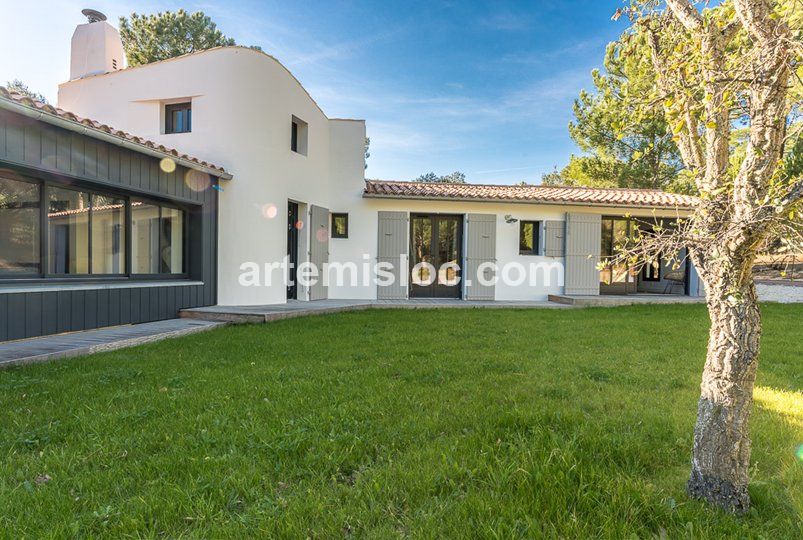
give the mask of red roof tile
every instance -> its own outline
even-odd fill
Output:
[[[167,157],[177,158],[206,169],[221,176],[231,177],[223,168],[164,146],[138,136],[133,135],[93,120],[80,117],[72,113],[44,103],[34,100],[29,97],[9,90],[4,87],[0,86],[0,98],[26,107],[30,109],[37,110],[86,127],[90,129],[110,135],[163,154]]]
[[[595,188],[566,186],[516,185],[493,185],[436,183],[366,180],[364,192],[365,197],[472,201],[470,200],[552,204],[574,204],[598,206],[632,206],[654,208],[691,209],[698,203],[696,197],[649,189]]]

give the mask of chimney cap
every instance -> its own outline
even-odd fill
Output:
[[[106,21],[107,19],[106,15],[99,11],[92,9],[83,9],[82,14],[87,17],[89,23],[92,23]]]

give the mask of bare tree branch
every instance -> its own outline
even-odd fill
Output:
[[[680,23],[690,32],[694,33],[702,31],[703,27],[703,21],[702,17],[695,7],[687,0],[667,0],[667,5]]]

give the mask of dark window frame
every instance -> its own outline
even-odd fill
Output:
[[[132,242],[129,240],[128,251],[128,255],[130,259],[129,270],[129,275],[137,280],[156,279],[184,279],[189,277],[188,267],[189,259],[189,246],[190,242],[189,233],[189,210],[178,205],[160,202],[147,197],[135,196],[130,196],[128,205],[129,211],[129,218],[128,222],[129,232],[128,236],[133,240],[133,215],[132,206],[133,202],[140,202],[155,206],[159,209],[159,227],[161,227],[161,222],[164,208],[176,209],[182,212],[182,263],[183,268],[181,273],[147,273],[145,274],[133,272],[133,251]],[[158,252],[161,253],[162,234],[160,229],[158,236],[159,240]]]
[[[331,235],[332,238],[344,239],[348,239],[349,233],[349,214],[341,212],[339,213],[331,213],[331,221],[330,225]],[[335,226],[335,220],[342,217],[345,221],[345,232],[341,234],[337,232],[337,228]]]
[[[532,256],[536,256],[541,254],[541,234],[542,222],[539,220],[519,220],[519,255]],[[522,249],[522,241],[526,224],[533,224],[532,233],[533,236],[532,241],[533,249]]]
[[[299,125],[295,119],[292,119],[291,124],[291,151],[298,153],[298,143]]]
[[[47,246],[43,242],[43,237],[47,236],[43,229],[43,225],[46,225],[46,213],[43,208],[45,192],[45,187],[43,183],[35,179],[25,177],[9,171],[5,171],[4,177],[10,180],[32,184],[37,186],[39,209],[38,223],[39,243],[39,272],[19,272],[4,274],[0,272],[0,281],[14,281],[34,279],[38,279],[42,277],[46,267],[45,251]]]
[[[173,134],[192,133],[192,102],[190,101],[178,103],[166,104],[164,109],[165,113],[165,134]],[[173,112],[185,111],[186,115],[185,126],[181,126],[178,130],[173,121]]]
[[[146,194],[140,194],[122,189],[118,191],[111,186],[97,184],[80,180],[54,180],[55,177],[42,172],[42,176],[31,176],[28,171],[20,172],[15,167],[6,171],[9,179],[38,185],[39,189],[40,213],[39,217],[40,269],[39,273],[26,273],[0,274],[0,284],[19,283],[59,283],[82,282],[141,281],[188,280],[190,276],[189,266],[191,253],[190,218],[194,205],[163,199]],[[125,272],[114,274],[91,274],[91,215],[88,230],[89,237],[88,268],[89,273],[77,274],[59,274],[49,273],[49,239],[47,203],[47,191],[50,187],[81,191],[90,194],[90,212],[91,213],[91,195],[101,195],[123,199],[125,203]],[[180,274],[167,273],[139,274],[133,273],[132,232],[132,200],[140,201],[155,205],[161,208],[172,208],[183,212],[182,222],[183,226],[182,242],[183,268]]]
[[[642,280],[646,282],[660,282],[662,278],[662,271],[663,261],[660,253],[657,258],[657,268],[651,264],[646,263],[642,269],[641,276]],[[655,272],[655,275],[652,273]]]
[[[294,115],[291,115],[291,133],[290,148],[293,153],[306,157],[309,152],[309,124],[302,119]]]

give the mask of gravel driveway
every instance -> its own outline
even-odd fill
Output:
[[[757,291],[761,301],[766,301],[784,303],[803,303],[803,282],[796,282],[780,284],[765,281],[761,282],[757,282]]]

